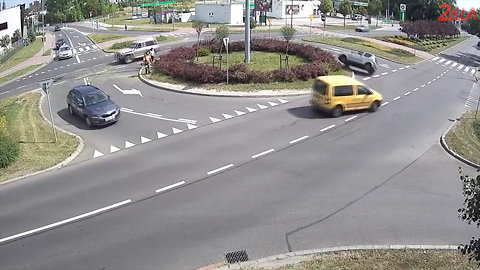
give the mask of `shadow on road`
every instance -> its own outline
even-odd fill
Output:
[[[84,130],[92,130],[103,129],[113,124],[110,124],[103,126],[88,127],[84,120],[84,118],[77,115],[71,116],[67,108],[65,108],[57,112],[57,115],[61,117],[64,121],[74,126],[79,129]]]
[[[318,119],[327,118],[329,117],[328,113],[323,113],[311,106],[303,106],[301,107],[291,108],[287,110],[289,113],[298,118],[311,119]]]

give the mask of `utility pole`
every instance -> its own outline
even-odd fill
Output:
[[[246,63],[250,63],[250,7],[250,0],[246,0],[245,3],[245,55],[244,62]]]
[[[42,0],[42,24],[43,28],[42,41],[42,51],[44,54],[45,50],[45,44],[46,40],[45,33],[45,8],[44,1],[46,0]]]
[[[291,10],[290,8],[291,16],[291,28],[293,28],[293,0],[291,2]]]

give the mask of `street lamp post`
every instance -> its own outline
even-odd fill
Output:
[[[42,24],[43,28],[42,39],[42,53],[46,52],[45,51],[45,43],[46,39],[45,34],[45,9],[44,0],[42,0]]]
[[[293,0],[291,2],[291,6],[290,10],[291,14],[291,28],[293,28]]]
[[[245,55],[244,62],[246,63],[250,63],[250,7],[250,2],[251,1],[247,0],[245,2],[245,48]]]

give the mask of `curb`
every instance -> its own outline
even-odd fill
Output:
[[[281,97],[301,96],[310,94],[310,89],[306,90],[301,93],[287,93],[283,92],[276,94],[263,94],[247,93],[243,92],[239,93],[222,91],[216,92],[217,91],[208,90],[197,88],[199,92],[189,90],[177,89],[172,88],[175,87],[182,87],[179,85],[158,82],[147,79],[142,75],[144,68],[143,66],[139,71],[138,74],[139,79],[144,83],[153,87],[160,89],[178,93],[195,95],[217,97],[240,97],[244,98],[248,97],[255,98]],[[200,91],[205,91],[201,93]]]
[[[452,156],[464,163],[474,168],[479,169],[480,169],[480,165],[473,162],[465,158],[451,149],[449,147],[447,143],[445,138],[449,131],[455,126],[457,121],[454,121],[446,131],[440,138],[440,143],[446,152],[450,154]],[[463,114],[458,118],[457,119],[461,118]]]
[[[57,126],[55,126],[56,129],[68,134],[74,136],[78,139],[79,143],[75,151],[68,157],[64,160],[57,164],[51,167],[35,172],[25,175],[17,177],[0,182],[0,186],[4,185],[32,176],[46,172],[63,167],[69,163],[78,156],[83,149],[84,145],[84,142],[82,138],[76,134],[72,133],[61,128]],[[40,113],[42,117],[47,123],[51,125],[51,123],[46,117],[42,109],[42,105],[45,95],[42,91],[37,90],[33,90],[29,92],[38,92],[42,94],[42,95],[38,104],[38,108]]]
[[[215,269],[220,270],[241,269],[260,268],[265,269],[265,267],[271,268],[269,267],[279,267],[299,263],[302,261],[312,259],[317,255],[327,253],[343,251],[370,250],[457,250],[459,246],[453,245],[359,245],[355,246],[343,246],[327,248],[305,250],[285,253],[262,258],[255,260],[228,265],[226,262],[218,263],[195,269],[196,270],[210,270]]]
[[[111,52],[106,50],[102,47],[98,45],[95,41],[88,36],[88,34],[84,35],[93,43],[105,53],[111,53]]]
[[[413,63],[404,63],[400,62],[390,59],[385,58],[380,56],[374,55],[378,58],[379,58],[395,63],[402,65],[416,65],[426,60],[428,60],[427,58],[419,57],[423,60]],[[314,41],[306,40],[306,38],[302,38],[302,41],[307,42],[322,44],[334,47],[346,49],[351,51],[355,51],[355,50],[344,47],[329,44],[316,41]],[[391,48],[390,46],[389,48]]]

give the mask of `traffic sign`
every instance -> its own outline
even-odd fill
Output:
[[[321,16],[321,20],[325,22],[326,21],[326,17],[323,13]]]
[[[272,24],[272,19],[270,18],[268,18],[269,25],[271,26]]]
[[[400,10],[401,12],[405,12],[407,8],[406,4],[400,4]]]
[[[43,80],[38,82],[40,85],[43,91],[47,94],[49,93],[49,90],[53,82],[53,79],[51,78],[49,79]]]
[[[228,51],[229,37],[225,37],[227,38],[223,38],[223,43],[225,47],[225,49],[226,47]]]
[[[313,15],[311,14],[309,15],[311,22],[313,19]]]

